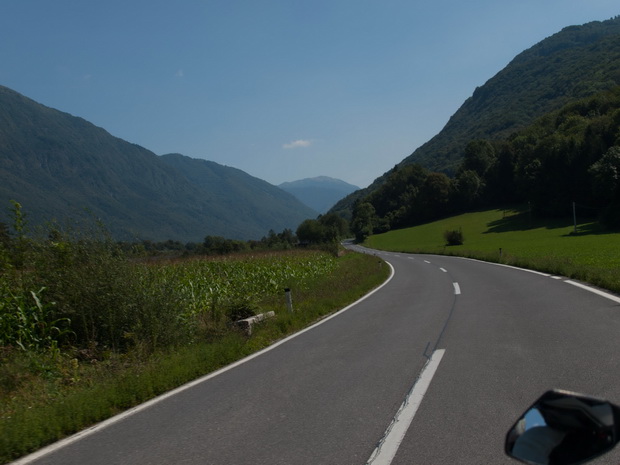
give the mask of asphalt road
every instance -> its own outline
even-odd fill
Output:
[[[367,464],[433,352],[444,354],[407,432],[395,453],[392,464],[462,464],[517,463],[503,456],[503,437],[518,415],[546,389],[561,388],[588,393],[620,403],[620,300],[614,301],[570,284],[564,279],[476,261],[450,257],[377,253],[394,267],[394,276],[381,289],[329,320],[249,360],[140,409],[50,451],[20,462],[42,464]],[[620,463],[620,449],[593,463]]]

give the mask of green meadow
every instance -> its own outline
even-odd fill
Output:
[[[616,292],[620,292],[620,233],[605,231],[597,222],[577,220],[576,229],[573,218],[546,220],[533,218],[527,211],[511,209],[495,209],[464,214],[419,226],[390,232],[369,237],[365,244],[369,247],[389,251],[454,255],[504,263],[582,280]],[[447,246],[444,237],[445,231],[461,229],[463,236],[463,245]]]

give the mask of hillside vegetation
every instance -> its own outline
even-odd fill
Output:
[[[416,164],[397,167],[388,174],[386,182],[356,204],[353,214],[352,229],[360,241],[369,235],[422,223],[479,207],[511,203],[528,203],[533,214],[539,217],[568,216],[574,203],[591,218],[598,219],[610,229],[620,226],[620,113],[620,86],[611,90],[568,104],[560,110],[547,114],[532,125],[502,141],[474,140],[469,142],[455,177],[451,178],[442,173],[431,172]]]
[[[413,164],[418,164],[430,171],[443,173],[451,177],[456,175],[469,142],[478,139],[493,141],[505,140],[518,131],[522,130],[547,113],[557,110],[571,102],[611,89],[620,84],[620,16],[606,21],[593,22],[580,26],[570,26],[544,40],[515,57],[506,67],[473,92],[438,134],[399,163],[400,168]],[[350,219],[354,205],[389,181],[389,172],[377,178],[368,188],[350,194],[330,210]]]
[[[403,160],[402,164],[419,163],[431,170],[454,174],[458,168],[465,147],[470,140],[478,138],[500,140],[523,128],[539,117],[571,102],[620,85],[620,17],[608,21],[588,23],[582,26],[570,26],[540,42],[517,56],[503,69],[482,86],[477,88],[452,117],[440,133]]]

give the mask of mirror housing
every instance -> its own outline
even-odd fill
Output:
[[[575,465],[584,463],[611,450],[620,441],[620,409],[608,401],[566,391],[555,390],[547,392],[532,404],[507,433],[505,445],[506,454],[525,463],[537,465],[549,464],[556,465]]]

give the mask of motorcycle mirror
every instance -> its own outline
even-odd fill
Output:
[[[620,441],[620,408],[604,400],[565,391],[555,390],[547,392],[532,404],[507,433],[504,451],[511,457],[528,464],[541,465],[545,464],[562,465],[573,465],[585,463],[611,450]]]

